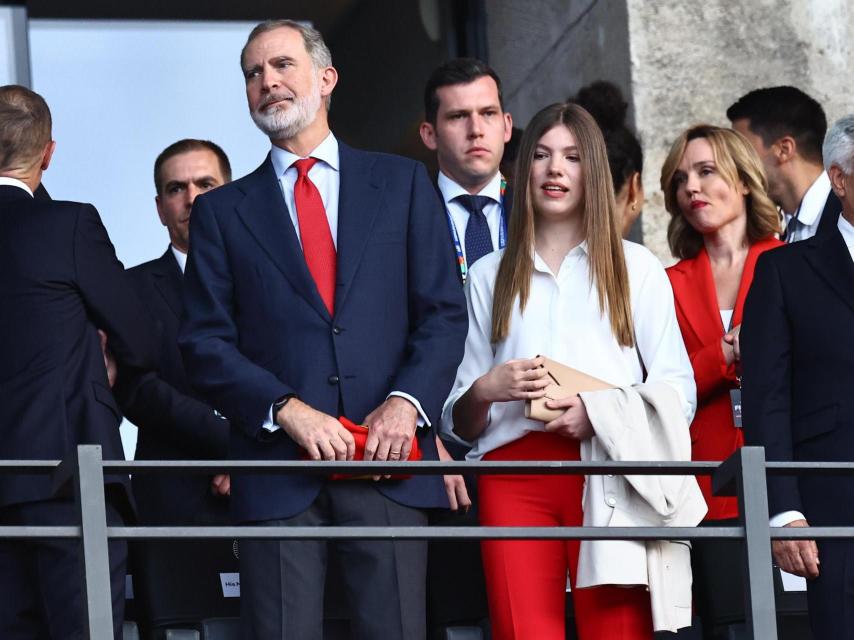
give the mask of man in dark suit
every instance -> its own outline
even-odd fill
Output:
[[[96,210],[92,205],[32,198],[50,162],[55,144],[51,139],[51,116],[47,105],[39,95],[21,86],[0,87],[0,349],[3,365],[0,381],[0,459],[64,459],[75,455],[77,444],[100,444],[104,459],[124,459],[119,430],[121,416],[112,393],[97,328],[102,328],[120,365],[118,385],[153,366],[154,344],[146,330],[145,310],[135,298]],[[81,571],[77,541],[39,541],[0,543],[0,574],[3,596],[0,600],[0,637],[5,638],[82,638],[84,633]],[[79,524],[75,503],[68,488],[55,495],[49,476],[0,476],[0,525]],[[126,543],[113,540],[109,548],[116,638],[120,636],[123,619]],[[110,525],[121,525],[128,506],[127,477],[108,477],[107,519]]]
[[[505,147],[512,135],[512,116],[504,108],[500,77],[485,63],[475,58],[456,58],[441,64],[430,75],[424,89],[425,120],[420,127],[420,135],[425,146],[436,153],[439,170],[437,186],[445,206],[443,212],[456,256],[457,273],[463,283],[471,265],[484,255],[504,246],[512,197],[500,169]],[[429,594],[431,622],[447,625],[475,621],[488,615],[479,543],[475,541],[430,541]],[[451,510],[455,512],[468,512],[472,505],[474,482],[467,484],[461,475],[444,477]],[[464,515],[434,512],[430,523],[438,526],[455,524],[477,526],[478,520],[476,510]],[[437,438],[437,447],[442,460],[464,459],[469,447],[459,442],[444,443]]]
[[[251,116],[273,143],[269,158],[252,174],[196,199],[191,220],[191,243],[185,283],[185,318],[178,338],[191,381],[232,424],[231,457],[238,459],[354,459],[354,437],[334,416],[343,415],[368,427],[365,460],[407,460],[415,436],[426,459],[437,459],[433,429],[462,355],[467,325],[464,297],[454,274],[452,252],[437,195],[422,165],[401,157],[357,151],[336,140],[328,126],[329,102],[338,77],[320,33],[294,21],[269,21],[254,28],[240,57]],[[448,506],[441,479],[429,475],[403,479],[332,481],[307,475],[232,477],[232,509],[238,521],[275,525],[424,525],[426,508]],[[241,542],[241,601],[248,636],[258,638],[320,638],[327,545],[322,541]],[[337,543],[355,638],[425,638],[425,542],[355,541]]]
[[[503,247],[506,238],[507,214],[510,203],[506,193],[506,183],[499,170],[505,146],[512,136],[512,115],[504,110],[500,78],[488,65],[474,58],[459,58],[448,61],[434,70],[426,83],[424,96],[425,120],[420,127],[421,138],[427,148],[436,152],[439,168],[438,187],[445,204],[447,221],[458,252],[458,264],[464,279],[468,267],[485,254]]]
[[[763,254],[757,263],[754,279],[746,304],[740,340],[743,366],[743,412],[746,444],[765,445],[768,460],[795,461],[854,461],[854,272],[854,116],[847,116],[831,127],[824,144],[824,157],[831,185],[844,207],[834,231]],[[811,625],[817,639],[854,637],[854,542],[850,541],[773,541],[774,561],[786,571],[808,578],[808,597]],[[854,478],[846,477],[809,475],[768,477],[771,526],[854,526]]]
[[[135,459],[225,459],[228,454],[229,425],[198,397],[189,384],[177,343],[178,327],[183,310],[182,283],[189,247],[189,223],[191,207],[196,196],[231,181],[231,171],[228,159],[220,147],[209,141],[185,139],[168,146],[157,158],[154,166],[155,200],[159,218],[169,232],[170,245],[161,257],[134,267],[128,272],[139,296],[156,320],[160,344],[159,375],[134,388],[134,397],[122,401],[127,408],[127,416],[139,429]],[[220,523],[227,522],[229,482],[228,476],[140,474],[132,478],[140,521],[150,525]]]
[[[827,129],[826,116],[820,104],[801,90],[788,86],[777,86],[750,91],[728,108],[727,115],[735,130],[745,136],[760,156],[768,178],[768,194],[783,213],[785,230],[781,238],[788,243],[807,239],[819,233],[835,233],[837,220],[841,209],[841,203],[831,189],[830,182],[823,167],[821,146]]]

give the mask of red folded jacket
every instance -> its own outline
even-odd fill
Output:
[[[365,447],[369,431],[368,427],[354,423],[342,415],[338,421],[353,435],[355,443],[355,450],[354,461],[364,460]],[[343,480],[370,479],[371,475],[358,475],[338,473],[330,474],[330,480]],[[423,455],[418,443],[418,439],[413,436],[411,452],[407,460],[412,461],[417,461],[422,459]],[[410,478],[412,474],[399,474],[390,476],[394,480],[402,480]],[[303,458],[308,459],[308,454],[306,453]]]

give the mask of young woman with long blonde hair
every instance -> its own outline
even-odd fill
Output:
[[[556,103],[537,113],[524,132],[517,164],[513,210],[506,248],[482,258],[471,270],[467,288],[470,322],[465,354],[442,416],[445,434],[473,445],[469,458],[491,460],[579,460],[581,443],[596,436],[583,402],[578,396],[547,403],[562,414],[547,424],[525,418],[524,401],[542,397],[549,381],[541,365],[543,355],[620,387],[663,380],[676,391],[684,418],[690,421],[694,410],[695,389],[690,365],[677,325],[670,286],[660,262],[644,247],[621,240],[604,141],[592,117],[578,105]],[[578,565],[579,541],[484,541],[482,547],[494,639],[525,638],[563,640],[567,571],[574,588]],[[576,475],[521,476],[485,475],[478,480],[481,524],[495,526],[580,526],[583,520],[582,495],[585,479]],[[625,553],[626,583],[573,589],[578,634],[581,640],[652,638],[653,630],[645,562],[638,562],[638,542],[614,542],[617,554]],[[620,509],[619,497],[612,497],[606,507]]]

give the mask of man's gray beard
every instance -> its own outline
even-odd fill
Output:
[[[313,122],[320,108],[322,98],[319,91],[312,91],[308,96],[294,98],[290,107],[285,109],[277,108],[270,111],[251,111],[251,116],[257,127],[272,140],[291,139]]]

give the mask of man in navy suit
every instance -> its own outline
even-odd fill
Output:
[[[196,196],[231,181],[231,170],[228,158],[218,145],[204,140],[184,139],[170,145],[160,153],[154,164],[155,202],[160,221],[168,231],[170,243],[165,253],[158,258],[129,269],[128,273],[140,298],[156,321],[160,342],[159,373],[150,375],[133,389],[132,398],[122,398],[127,416],[139,429],[135,459],[225,459],[228,454],[229,424],[199,398],[190,386],[177,344],[178,327],[183,310],[182,283],[189,247],[189,223],[191,208]],[[229,478],[222,474],[211,477],[196,475],[137,474],[132,480],[140,521],[149,525],[221,523],[228,521]]]
[[[824,161],[832,188],[844,207],[834,230],[761,255],[746,303],[740,339],[743,368],[743,411],[746,444],[765,445],[768,460],[854,462],[854,255],[854,114],[837,121],[828,133],[823,146]],[[854,541],[822,541],[773,541],[774,561],[785,570],[807,578],[810,622],[816,639],[854,638]],[[773,526],[854,526],[854,478],[847,476],[825,476],[807,474],[796,476],[769,476],[769,506]]]
[[[66,459],[75,455],[77,444],[100,444],[104,459],[124,459],[119,430],[121,416],[111,389],[97,328],[103,328],[119,366],[118,388],[154,366],[154,348],[143,307],[134,296],[97,212],[91,205],[32,197],[53,155],[50,112],[42,97],[22,86],[0,87],[0,350],[3,365],[0,381],[0,459]],[[82,638],[84,634],[82,584],[78,541],[43,540],[0,543],[0,638]],[[4,476],[0,477],[0,525],[79,525],[77,507],[68,487],[55,494],[50,476]],[[115,634],[119,638],[123,621],[126,542],[112,541],[109,545]],[[129,509],[127,476],[107,477],[107,523],[120,526]]]
[[[192,213],[190,251],[185,280],[185,319],[178,337],[191,381],[232,424],[231,456],[236,459],[354,459],[354,438],[335,417],[343,415],[368,427],[365,460],[407,460],[415,436],[426,459],[437,459],[433,430],[462,355],[467,325],[464,298],[453,269],[453,256],[440,202],[423,166],[405,158],[355,150],[338,141],[328,128],[328,109],[338,75],[319,32],[294,21],[269,21],[254,28],[240,57],[251,116],[273,143],[269,158],[252,174],[196,199]],[[238,521],[274,525],[425,525],[425,508],[448,506],[441,478],[430,476],[395,479],[332,481],[309,475],[241,475],[232,477],[232,509]],[[247,634],[256,638],[320,638],[327,545],[319,541],[244,541],[241,545],[241,598]],[[356,541],[337,543],[354,638],[425,638],[426,543],[419,541]]]

